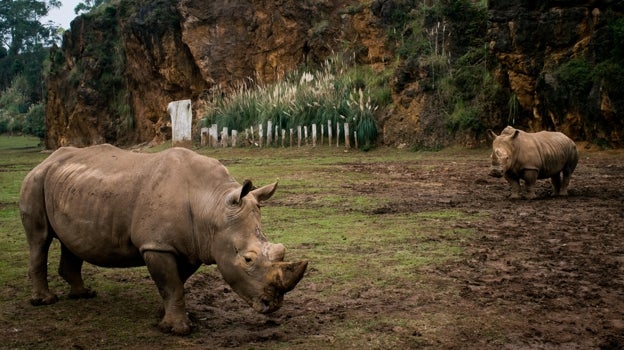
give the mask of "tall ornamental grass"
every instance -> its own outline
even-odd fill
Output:
[[[378,136],[375,112],[379,107],[378,103],[390,104],[389,87],[383,74],[377,74],[362,67],[350,66],[339,59],[327,60],[319,69],[314,70],[302,69],[286,74],[274,84],[261,84],[252,79],[248,79],[228,91],[219,86],[212,91],[202,123],[204,125],[216,124],[220,127],[226,127],[230,130],[244,130],[261,124],[266,125],[269,120],[276,128],[287,130],[313,124],[327,125],[330,120],[332,125],[349,123],[352,130],[356,132],[360,147],[367,148],[373,147]]]

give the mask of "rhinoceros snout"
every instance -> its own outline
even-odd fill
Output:
[[[498,178],[502,177],[503,175],[502,169],[498,168],[491,168],[490,173],[489,171],[489,176],[495,177]]]

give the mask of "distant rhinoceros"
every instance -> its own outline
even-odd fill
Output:
[[[491,130],[487,131],[493,139],[492,165],[490,175],[496,177],[504,176],[511,186],[512,193],[510,198],[521,198],[521,192],[520,179],[524,180],[526,188],[526,198],[531,199],[536,197],[534,185],[537,179],[551,178],[553,190],[552,195],[566,195],[571,176],[578,162],[578,153],[575,143],[563,133],[543,131],[535,133],[529,133],[507,126],[498,136]]]
[[[218,161],[179,147],[153,154],[129,152],[109,145],[99,145],[81,149],[69,147],[58,149],[27,175],[22,185],[19,206],[30,250],[29,275],[33,286],[32,305],[41,305],[55,303],[58,297],[49,290],[47,278],[47,259],[49,247],[54,237],[61,242],[59,274],[71,285],[70,298],[89,298],[95,296],[95,292],[84,286],[81,271],[83,261],[106,267],[129,267],[146,265],[163,299],[165,314],[159,325],[161,331],[187,335],[191,328],[185,309],[183,283],[203,264],[216,264],[225,280],[237,294],[259,313],[270,313],[280,308],[285,293],[293,289],[303,276],[308,262],[283,262],[285,251],[284,245],[269,243],[260,226],[260,202],[269,199],[276,189],[277,183],[255,189],[250,181],[245,181],[242,186],[233,179],[226,168]]]

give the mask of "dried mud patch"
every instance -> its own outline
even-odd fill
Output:
[[[0,321],[0,339],[23,349],[66,348],[97,348],[104,344],[103,348],[170,349],[187,348],[234,349],[333,349],[337,348],[418,349],[623,349],[624,342],[624,152],[585,152],[572,179],[569,197],[550,197],[549,181],[540,180],[537,200],[508,200],[509,189],[504,180],[487,177],[488,163],[486,154],[440,160],[428,157],[411,161],[403,161],[339,164],[337,170],[361,174],[359,182],[341,184],[340,195],[368,197],[374,205],[359,209],[350,205],[347,210],[362,210],[372,220],[382,221],[391,215],[451,210],[466,213],[470,220],[457,219],[437,222],[439,231],[467,228],[475,233],[461,241],[461,253],[454,259],[406,272],[407,278],[378,282],[354,283],[324,276],[312,263],[301,283],[285,297],[283,308],[270,315],[258,315],[230,289],[215,267],[204,267],[186,283],[187,310],[195,328],[190,337],[175,337],[161,334],[156,330],[158,297],[154,286],[144,277],[119,281],[124,289],[116,294],[101,295],[90,301],[62,301],[46,310],[30,307],[25,300],[8,303]],[[132,319],[138,339],[132,344],[120,344],[110,339],[113,335],[93,325],[99,312],[109,318]],[[310,194],[299,196],[293,195],[274,204],[312,209],[323,204]],[[6,300],[25,293],[16,286],[3,291]],[[435,233],[413,244],[449,239],[443,235]],[[366,254],[356,242],[346,248],[345,254]],[[150,291],[148,303],[136,291],[142,288]],[[361,274],[379,274],[362,263]]]
[[[460,302],[465,315],[489,317],[499,320],[495,331],[502,335],[500,342],[491,339],[484,344],[485,333],[476,326],[466,325],[457,336],[466,340],[466,344],[442,343],[451,348],[527,348],[618,349],[624,347],[624,191],[624,156],[590,153],[584,155],[573,177],[569,197],[550,197],[550,181],[540,180],[537,200],[508,200],[509,188],[504,180],[487,177],[487,162],[446,162],[414,165],[402,163],[357,164],[352,171],[375,172],[380,183],[375,185],[388,201],[368,213],[374,215],[453,209],[480,214],[478,220],[467,223],[455,223],[456,227],[470,227],[477,231],[476,237],[465,245],[464,258],[457,262],[438,267],[431,271],[448,283],[460,287]],[[372,194],[367,190],[352,187],[354,191]],[[453,302],[452,297],[439,303]]]

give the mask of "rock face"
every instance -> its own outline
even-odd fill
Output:
[[[399,63],[396,67],[395,43],[387,34],[386,13],[415,9],[424,2],[405,0],[375,0],[369,6],[353,0],[330,1],[266,0],[152,0],[138,1],[122,0],[117,4],[76,18],[64,36],[62,47],[52,51],[46,110],[47,127],[46,146],[53,149],[65,145],[83,146],[107,142],[119,145],[149,142],[158,143],[170,137],[170,121],[166,109],[169,102],[184,99],[193,100],[193,114],[196,118],[202,114],[203,104],[218,87],[230,87],[249,78],[268,83],[307,62],[320,62],[349,45],[357,55],[357,62],[383,68],[393,65],[406,79],[393,87],[393,108],[379,115],[382,142],[389,145],[412,144],[447,137],[431,130],[443,130],[444,126],[435,97],[420,83],[427,72]],[[597,78],[597,67],[613,58],[609,47],[615,42],[608,25],[616,18],[622,17],[624,2],[615,0],[557,1],[539,2],[531,1],[491,0],[489,4],[488,38],[491,51],[498,61],[493,67],[493,75],[507,92],[505,99],[518,104],[513,114],[505,111],[484,123],[486,127],[498,128],[508,124],[534,131],[545,129],[562,131],[575,140],[604,140],[617,145],[624,144],[624,98],[618,89]],[[575,84],[577,75],[563,73],[581,71],[582,82]],[[496,101],[497,106],[507,106],[509,101]],[[422,123],[425,118],[436,123]],[[557,68],[565,64],[568,70]]]
[[[497,58],[500,65],[495,72],[499,82],[510,89],[519,104],[519,113],[502,123],[516,123],[528,130],[554,130],[561,131],[578,141],[583,140],[594,142],[604,140],[619,146],[624,145],[624,100],[619,88],[611,88],[601,75],[610,62],[614,60],[612,49],[614,42],[612,26],[624,11],[624,2],[608,0],[578,1],[552,1],[544,2],[526,1],[496,0],[489,2],[489,31],[490,48]]]
[[[385,55],[383,32],[372,25],[369,11],[349,14],[348,5],[354,1],[325,1],[303,2],[292,0],[275,1],[227,0],[206,1],[196,0],[157,0],[153,1],[122,1],[118,8],[108,7],[104,15],[81,15],[72,22],[70,31],[65,33],[62,48],[52,53],[54,64],[48,90],[46,147],[51,148],[67,145],[82,146],[106,142],[121,144],[162,141],[170,136],[169,119],[165,109],[170,101],[192,98],[194,116],[202,112],[201,100],[207,97],[216,86],[229,87],[248,78],[271,82],[305,62],[322,62],[335,48],[346,42],[367,47],[363,63],[376,63]],[[96,45],[95,37],[108,44]],[[106,79],[114,80],[105,84],[100,83]]]

